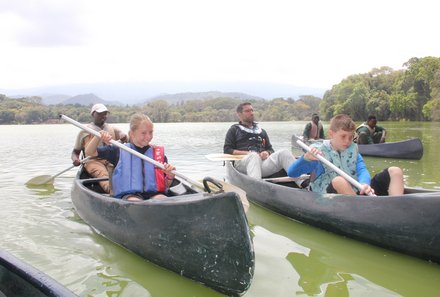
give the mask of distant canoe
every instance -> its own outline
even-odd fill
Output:
[[[358,145],[359,153],[364,156],[369,156],[389,158],[407,159],[411,159],[418,160],[422,158],[423,154],[423,144],[419,138],[415,138],[397,142],[391,142],[375,144]]]
[[[0,250],[0,296],[6,296],[25,297],[29,296],[66,297],[75,297],[76,295],[56,281],[34,267],[22,261],[6,251]]]
[[[418,160],[422,158],[423,154],[423,144],[419,138],[415,138],[396,142],[390,142],[375,144],[368,144],[362,145],[358,144],[359,152],[361,155],[366,156],[402,159],[409,159]],[[294,134],[291,139],[292,143],[292,149],[302,150],[296,142],[296,137]],[[305,142],[308,144],[315,142],[319,142],[323,140],[316,140],[312,142]]]

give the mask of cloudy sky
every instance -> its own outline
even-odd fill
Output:
[[[356,0],[186,0],[4,0],[0,0],[0,89],[22,88],[75,83],[115,82],[218,81],[251,81],[270,82],[329,89],[348,75],[369,72],[373,67],[388,66],[398,70],[410,57],[440,56],[440,46],[438,16],[439,9],[435,1],[427,0]]]

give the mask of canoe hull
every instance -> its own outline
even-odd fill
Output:
[[[90,190],[77,177],[72,190],[72,201],[77,212],[83,220],[104,236],[146,259],[158,265],[204,284],[216,290],[229,295],[239,295],[246,291],[250,285],[254,269],[254,252],[246,217],[238,195],[234,193],[226,193],[214,195],[193,194],[139,202],[129,202],[101,195]]]
[[[364,145],[358,144],[359,153],[364,156],[380,157],[387,158],[405,159],[420,160],[423,155],[423,144],[419,138],[415,138],[397,142],[390,142],[375,144],[366,144]],[[302,148],[296,143],[297,137],[296,135],[292,135],[291,140],[292,150],[302,152]],[[313,142],[307,142],[309,145]],[[319,142],[323,140],[316,140]]]
[[[30,296],[67,297],[72,297],[77,296],[52,278],[28,264],[20,260],[6,251],[0,250],[0,296],[7,296],[26,297]]]
[[[386,143],[372,144],[362,145],[358,144],[359,152],[361,155],[379,157],[390,158],[407,159],[411,159],[418,160],[422,158],[423,154],[423,146],[422,142],[417,138],[407,140],[398,142],[390,142]]]
[[[440,216],[438,211],[440,207],[440,191],[415,190],[413,194],[408,194],[397,197],[386,197],[352,196],[328,194],[324,195],[304,190],[284,186],[254,179],[240,173],[228,162],[227,167],[227,177],[230,182],[246,191],[248,199],[273,211],[302,222],[330,231],[386,248],[440,263]]]

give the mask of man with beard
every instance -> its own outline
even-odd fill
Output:
[[[291,152],[287,150],[282,150],[275,152],[270,142],[267,132],[258,125],[254,120],[254,110],[250,102],[245,102],[238,105],[236,112],[240,122],[231,126],[226,135],[224,146],[224,154],[247,155],[242,159],[234,163],[237,170],[250,176],[259,179],[266,177],[278,172],[283,169],[287,171],[288,167],[296,160]]]

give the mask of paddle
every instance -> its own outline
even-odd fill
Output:
[[[345,172],[326,159],[321,155],[314,155],[317,159],[331,168],[344,178],[354,186],[358,189],[360,190],[362,189],[362,185],[360,183]],[[296,143],[308,152],[312,149],[308,146],[297,137],[296,139]],[[368,195],[371,196],[376,196],[370,192]]]
[[[52,176],[48,175],[45,175],[37,176],[33,178],[26,182],[26,185],[46,185],[53,184],[55,178],[60,175],[66,172],[75,167],[75,165],[73,165],[56,174]],[[90,157],[88,157],[81,160],[81,163],[83,163],[90,159]]]
[[[240,160],[246,156],[247,155],[234,155],[230,154],[212,153],[214,154],[209,154],[205,156],[208,160],[215,161],[236,161]]]
[[[161,169],[165,168],[163,164],[140,153],[136,151],[121,143],[114,140],[110,140],[110,143],[150,163]],[[172,172],[179,180],[184,181],[196,192],[200,192],[199,188],[200,189],[205,190],[203,184],[197,181],[193,180],[178,172],[174,170]],[[101,137],[100,133],[64,115],[60,115],[60,118],[76,126],[97,137]]]
[[[294,134],[293,133],[291,140],[292,144],[292,148],[298,149],[302,149],[301,146],[298,145],[296,141],[297,139],[305,143],[305,144],[320,143],[325,139],[312,139],[304,140],[303,136],[297,136]]]

